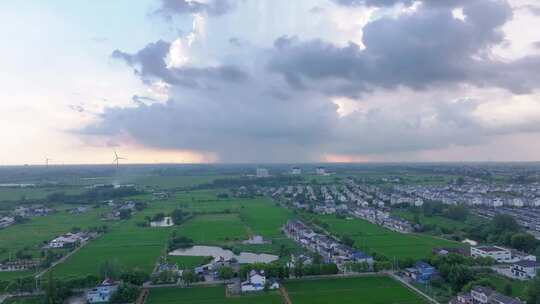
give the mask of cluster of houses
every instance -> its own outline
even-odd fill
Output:
[[[25,206],[20,206],[16,208],[13,212],[14,217],[15,216],[28,217],[32,217],[47,216],[55,212],[55,210],[42,205],[32,205],[27,207]]]
[[[410,202],[418,198],[425,200],[436,201],[452,205],[462,203],[471,206],[477,206],[497,208],[504,207],[522,208],[523,207],[540,207],[540,184],[536,183],[528,184],[502,184],[475,182],[468,182],[461,185],[454,184],[444,185],[403,185],[395,186],[393,192],[397,195],[406,199]]]
[[[8,227],[14,224],[15,223],[15,219],[14,217],[4,216],[5,217],[0,217],[0,229]]]
[[[407,221],[399,218],[391,216],[390,213],[376,208],[370,207],[358,207],[351,210],[350,215],[366,220],[374,224],[379,225],[391,230],[402,233],[409,233],[413,231],[413,225]]]
[[[470,292],[466,293],[462,293],[457,296],[449,301],[449,304],[524,304],[526,303],[518,299],[509,297],[501,294],[489,288],[485,287],[478,286],[472,288]]]
[[[79,206],[68,210],[69,213],[72,214],[83,214],[89,211],[90,209],[90,207],[86,206]]]
[[[536,256],[518,251],[498,246],[478,246],[476,247],[471,247],[470,254],[473,257],[489,257],[499,263],[509,266],[505,268],[494,268],[501,274],[514,279],[527,280],[534,278],[539,270],[540,266],[536,261]]]
[[[515,218],[518,224],[522,227],[527,230],[540,232],[540,209],[532,207],[515,208],[507,207],[502,207],[498,208],[473,208],[472,211],[475,214],[481,217],[490,219],[499,214],[504,214],[509,215]]]
[[[45,248],[71,248],[76,247],[81,244],[84,243],[90,239],[91,235],[87,233],[83,232],[76,233],[67,233],[59,236],[50,241]]]
[[[39,267],[39,261],[33,260],[19,260],[9,261],[9,260],[0,263],[0,272],[9,272],[24,271],[32,269]]]
[[[290,220],[283,228],[284,233],[303,247],[320,255],[326,263],[332,263],[337,264],[338,268],[343,269],[344,263],[352,262],[373,264],[373,258],[360,251],[356,250],[349,246],[342,244],[333,238],[329,236],[315,232],[300,220]]]
[[[106,202],[107,206],[112,207],[113,207],[113,210],[109,212],[102,215],[102,219],[106,221],[112,221],[119,220],[121,215],[121,211],[126,211],[131,213],[135,212],[136,208],[136,202],[130,201],[119,203],[115,203],[115,202],[111,200]]]

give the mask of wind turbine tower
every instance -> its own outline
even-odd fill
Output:
[[[116,151],[115,149],[114,154],[113,163],[117,164],[116,165],[116,169],[118,170],[120,162],[118,161],[123,160],[127,160],[126,158],[120,157]]]

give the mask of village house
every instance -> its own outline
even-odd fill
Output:
[[[248,276],[247,281],[241,282],[241,292],[248,292],[263,291],[266,287],[271,290],[279,288],[279,284],[275,281],[271,281],[266,278],[264,271],[251,270]]]
[[[526,280],[531,279],[535,277],[538,269],[539,267],[538,263],[536,261],[526,260],[522,260],[512,264],[511,269],[511,271],[512,277],[523,280]]]
[[[33,269],[38,267],[39,265],[39,261],[29,260],[17,260],[13,261],[7,261],[3,263],[0,263],[0,272],[4,272],[23,271]]]
[[[485,287],[475,287],[468,293],[464,293],[460,294],[453,299],[449,301],[449,304],[523,304],[526,303],[521,300],[505,296],[489,288]]]
[[[99,285],[92,289],[87,292],[86,298],[89,303],[102,303],[109,302],[114,294],[118,289],[118,284],[112,280],[106,279]]]
[[[500,263],[506,262],[510,262],[512,258],[511,250],[502,247],[496,246],[479,246],[477,247],[471,247],[470,252],[472,257],[489,257],[495,260]]]
[[[88,235],[85,233],[80,232],[78,233],[68,233],[60,236],[52,240],[48,243],[48,248],[60,248],[73,247],[88,240]]]
[[[15,223],[15,219],[12,217],[0,217],[0,229],[5,228],[14,224]]]
[[[437,275],[437,272],[435,268],[429,264],[421,261],[420,261],[416,263],[414,267],[405,269],[405,273],[406,275],[414,280],[419,283],[424,284],[428,283],[431,279]]]
[[[355,262],[359,263],[363,262],[373,265],[373,258],[360,251],[354,250],[352,247],[341,244],[332,238],[323,234],[317,234],[302,222],[298,220],[290,220],[283,229],[286,235],[296,241],[303,247],[320,255],[326,263],[335,263],[340,268],[347,262]]]

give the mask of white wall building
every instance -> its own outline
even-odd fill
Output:
[[[481,246],[477,247],[470,247],[471,257],[489,257],[495,260],[500,263],[505,262],[511,262],[512,258],[511,250],[501,247],[495,246]]]
[[[512,265],[511,270],[512,276],[518,279],[531,279],[535,277],[538,269],[538,265],[537,262],[528,260],[523,260],[517,262]]]
[[[253,270],[249,273],[247,281],[241,283],[241,291],[246,292],[263,291],[267,284],[267,280],[264,271],[257,271]],[[276,282],[269,282],[268,289],[275,289],[279,288],[279,284]]]

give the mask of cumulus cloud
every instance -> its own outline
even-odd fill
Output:
[[[223,15],[234,9],[238,0],[161,0],[161,5],[157,12],[168,19],[173,17],[176,15],[195,14],[199,14],[203,13],[208,15],[217,16]]]
[[[184,65],[177,67],[167,67],[167,59],[171,50],[171,43],[161,40],[148,45],[134,54],[130,54],[116,49],[112,54],[112,58],[121,59],[134,68],[134,72],[142,78],[145,82],[149,83],[156,79],[164,81],[171,85],[178,85],[193,88],[210,89],[220,82],[242,82],[248,80],[248,75],[238,67],[229,65],[206,67],[199,67]]]
[[[491,48],[503,42],[505,37],[499,28],[512,17],[512,10],[505,1],[474,1],[463,7],[465,21],[454,17],[450,8],[434,8],[423,6],[414,13],[400,16],[396,18],[384,18],[368,23],[363,30],[363,39],[364,49],[353,42],[344,47],[320,40],[302,41],[296,38],[282,37],[275,42],[276,53],[270,62],[269,69],[282,74],[293,87],[304,89],[309,85],[321,88],[330,94],[337,94],[341,90],[345,93],[368,91],[374,87],[393,88],[404,86],[419,90],[443,85],[470,84],[481,87],[497,86],[519,93],[529,93],[540,84],[540,78],[534,71],[540,68],[540,57],[531,56],[508,62],[499,61],[491,55]]]
[[[276,39],[272,47],[259,47],[239,36],[224,38],[225,50],[212,60],[184,61],[178,65],[167,64],[173,48],[170,42],[158,40],[133,53],[117,50],[112,53],[113,57],[126,63],[149,86],[158,82],[167,88],[167,102],[156,102],[134,95],[135,104],[129,107],[109,107],[99,116],[99,120],[80,132],[85,135],[112,137],[127,134],[142,145],[154,148],[188,150],[216,154],[220,161],[235,162],[266,161],[316,161],[329,154],[355,155],[395,153],[481,144],[499,136],[519,132],[536,132],[539,128],[537,116],[508,125],[495,123],[502,113],[486,115],[492,98],[485,92],[492,89],[503,91],[510,96],[531,92],[540,85],[540,76],[533,73],[540,65],[540,58],[532,55],[512,61],[499,61],[492,56],[489,49],[504,42],[505,38],[499,28],[512,18],[512,8],[504,1],[476,1],[462,1],[464,19],[455,18],[452,12],[455,6],[448,1],[427,1],[409,13],[372,20],[363,28],[363,48],[352,42],[344,46],[319,39],[309,40],[286,36]],[[343,5],[358,5],[410,3],[406,1],[354,1],[334,0]],[[343,112],[336,98],[348,95],[351,109]],[[204,65],[193,62],[212,62]]]

